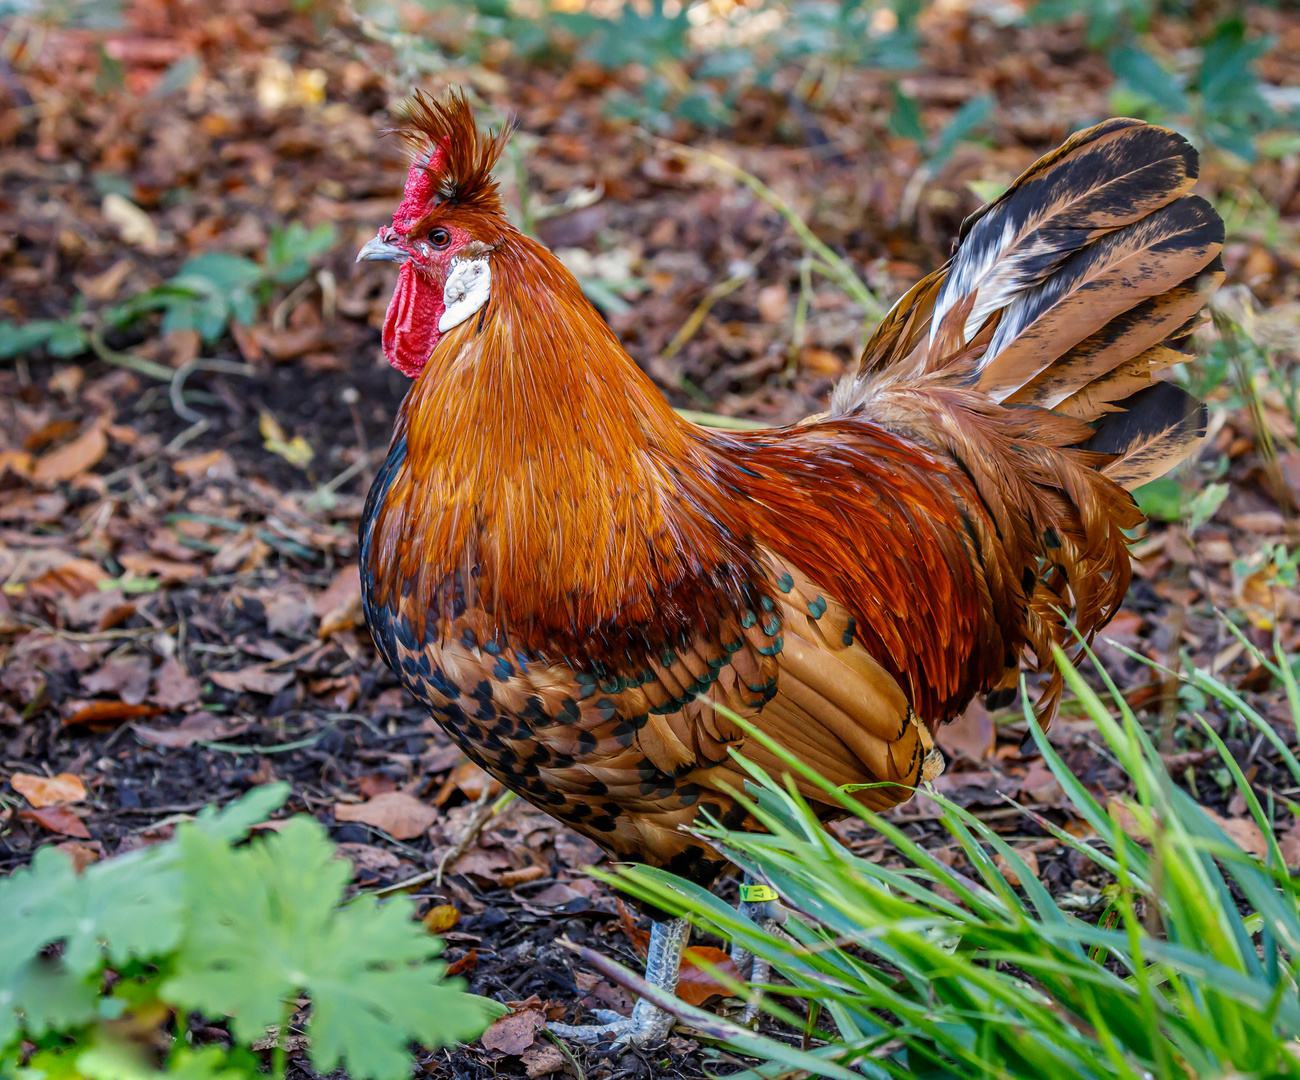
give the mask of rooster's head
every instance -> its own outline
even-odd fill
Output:
[[[418,92],[402,111],[403,124],[397,131],[416,149],[401,201],[390,226],[386,226],[360,250],[357,259],[401,262],[399,282],[386,314],[382,340],[384,353],[392,365],[409,377],[418,377],[443,334],[478,313],[491,298],[491,254],[508,227],[501,198],[490,172],[502,152],[510,132],[509,124],[493,136],[480,135],[465,95],[453,89],[438,101]]]

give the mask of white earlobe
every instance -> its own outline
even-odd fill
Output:
[[[454,261],[444,287],[444,312],[438,323],[438,330],[444,333],[458,325],[476,313],[490,299],[491,273],[487,258],[470,259]]]

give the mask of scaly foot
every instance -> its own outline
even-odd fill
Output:
[[[588,1044],[610,1044],[611,1048],[618,1050],[661,1043],[666,1039],[674,1022],[674,1016],[644,1000],[637,1002],[630,1018],[609,1010],[595,1010],[593,1014],[600,1023],[596,1025],[572,1025],[553,1023],[547,1025],[549,1031],[562,1038]]]
[[[612,1044],[612,1048],[619,1049],[663,1042],[674,1024],[674,1016],[644,999],[637,1002],[629,1018],[608,1010],[595,1010],[594,1015],[601,1023],[594,1025],[547,1024],[548,1030],[562,1038],[590,1044]],[[677,985],[681,960],[689,932],[689,924],[684,917],[664,922],[654,922],[647,951],[646,981],[658,988],[672,993]]]

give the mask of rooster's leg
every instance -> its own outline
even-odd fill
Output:
[[[548,1029],[560,1037],[588,1043],[611,1043],[615,1049],[660,1042],[666,1037],[674,1021],[673,1016],[642,998],[636,1004],[629,1018],[609,1010],[594,1010],[594,1016],[602,1022],[598,1025],[548,1024]],[[648,947],[645,979],[652,985],[672,994],[678,981],[680,965],[690,928],[685,917],[653,923]]]
[[[756,886],[753,878],[746,872],[742,887],[742,897],[749,891],[758,890],[769,894],[760,899],[742,899],[738,905],[739,912],[757,924],[764,931],[770,934],[781,934],[780,928],[787,916],[774,892],[763,886]],[[755,955],[737,944],[733,946],[731,957],[737,968],[759,992],[769,983],[770,963],[765,959]],[[744,1023],[748,1025],[756,1019],[759,1011],[760,995],[754,995],[747,1001],[744,1014]]]

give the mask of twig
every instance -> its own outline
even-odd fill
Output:
[[[485,785],[484,790],[475,804],[474,812],[464,831],[453,847],[442,856],[435,871],[434,882],[440,889],[445,868],[456,861],[468,848],[481,832],[486,823],[501,810],[510,804],[516,797],[513,792],[507,792],[493,803],[488,803],[492,793],[490,785]]]
[[[661,353],[661,359],[666,361],[672,359],[699,329],[708,313],[716,302],[738,289],[754,277],[755,271],[753,264],[747,263],[744,272],[735,275],[711,287],[706,294]]]
[[[281,332],[286,328],[288,315],[296,305],[308,296],[312,290],[320,284],[314,277],[308,277],[299,283],[273,310],[271,323],[274,331]]]

